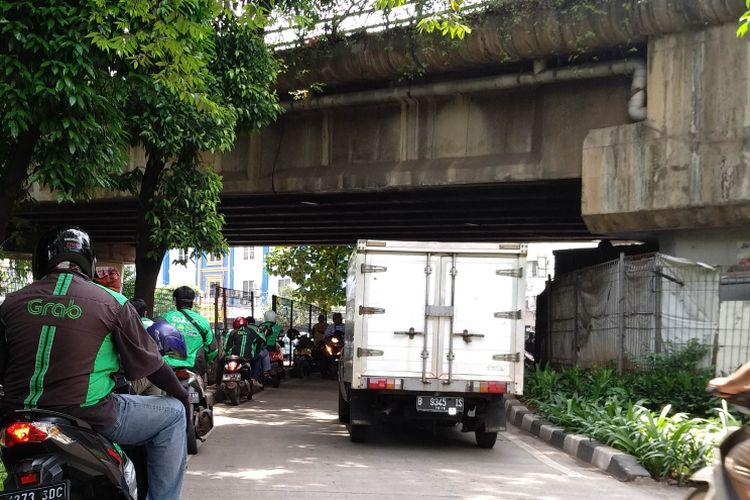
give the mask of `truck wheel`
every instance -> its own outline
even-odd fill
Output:
[[[497,437],[497,432],[487,432],[478,430],[474,432],[477,444],[480,448],[487,449],[492,449],[496,443]]]
[[[350,419],[350,408],[349,403],[344,400],[339,391],[338,400],[338,418],[340,423],[348,423]]]
[[[350,441],[357,443],[363,443],[366,441],[367,433],[367,426],[361,425],[357,425],[349,424],[347,427],[350,437]]]

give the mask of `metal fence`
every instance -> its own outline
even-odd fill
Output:
[[[730,273],[722,277],[720,289],[720,316],[717,343],[716,370],[717,374],[727,374],[733,372],[740,366],[750,360],[750,271]]]
[[[0,304],[6,294],[14,292],[31,283],[32,279],[31,273],[26,269],[17,267],[10,265],[0,265]]]
[[[548,341],[544,343],[548,350],[546,359],[557,365],[578,365],[584,367],[615,365],[620,372],[645,369],[647,357],[653,353],[663,353],[679,349],[693,340],[710,348],[704,364],[715,364],[715,348],[720,318],[719,295],[720,272],[718,268],[661,254],[649,254],[626,257],[563,275],[548,283],[547,320]]]
[[[254,317],[256,321],[260,321],[264,313],[269,307],[264,302],[261,295],[250,291],[247,292],[240,290],[226,288],[219,286],[210,288],[204,301],[206,312],[205,316],[213,319],[215,330],[218,334],[228,331],[231,327],[231,322],[236,318],[240,316],[247,317]]]
[[[301,302],[273,295],[272,298],[272,309],[277,313],[278,317],[277,321],[283,328],[285,332],[290,328],[294,328],[301,332],[311,332],[313,326],[317,321],[318,315],[323,314],[327,319],[330,318],[330,312],[315,305]]]

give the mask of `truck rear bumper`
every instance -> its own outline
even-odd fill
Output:
[[[505,430],[505,417],[504,398],[502,394],[485,394],[458,392],[393,391],[351,390],[349,396],[351,423],[355,425],[373,425],[380,421],[394,419],[444,421],[463,422],[465,431],[483,430],[487,432],[497,432]],[[417,411],[416,402],[418,396],[441,397],[458,397],[464,399],[464,411],[456,414],[425,412]]]

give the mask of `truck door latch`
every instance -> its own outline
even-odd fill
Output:
[[[518,320],[522,319],[522,312],[520,309],[515,311],[509,311],[495,312],[494,315],[495,318],[503,319]]]
[[[515,353],[497,354],[492,356],[493,361],[498,361],[513,362],[518,363],[520,360],[520,353],[517,352]]]
[[[383,308],[375,307],[359,306],[359,314],[362,315],[385,314],[385,309]]]
[[[482,338],[486,336],[484,334],[470,333],[466,329],[462,331],[464,332],[458,333],[453,333],[453,336],[457,336],[462,337],[462,339],[466,344],[471,343],[473,337],[475,337]]]
[[[393,331],[394,335],[408,335],[411,340],[413,340],[416,335],[423,335],[423,332],[419,332],[417,331],[412,327],[407,331]]]

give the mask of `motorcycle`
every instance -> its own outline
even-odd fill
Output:
[[[719,445],[714,454],[714,463],[699,470],[690,477],[690,481],[697,486],[686,498],[692,500],[738,500],[743,497],[735,488],[730,479],[725,462],[728,455],[734,447],[750,439],[750,428],[743,426],[728,434]],[[733,405],[743,414],[750,415],[750,392],[737,394],[727,398],[728,402]],[[709,393],[715,393],[715,388],[709,388]]]
[[[23,500],[116,499],[137,500],[139,496],[135,468],[126,454],[115,444],[96,432],[85,421],[57,412],[36,409],[15,411],[5,416],[0,423],[0,449],[7,474],[0,500]],[[146,495],[142,491],[141,498]]]
[[[313,349],[314,345],[311,339],[307,335],[299,336],[293,351],[293,368],[292,375],[298,378],[309,376],[312,370],[313,360]]]
[[[250,380],[252,370],[249,362],[235,355],[226,356],[226,358],[220,387],[232,407],[238,405],[241,399],[246,397],[248,400],[252,400],[253,392],[253,386]]]
[[[213,397],[207,394],[205,383],[200,375],[190,370],[183,368],[175,369],[175,374],[180,381],[187,392],[191,406],[191,414],[188,419],[187,450],[188,454],[197,454],[197,440],[205,441],[205,437],[213,427]]]
[[[337,376],[339,363],[344,347],[343,332],[337,331],[323,342],[321,370],[321,375],[325,377],[327,376],[335,379]]]
[[[271,384],[275,388],[279,387],[282,379],[285,378],[286,374],[284,366],[284,357],[283,350],[278,342],[273,348],[269,347],[268,350],[271,367],[269,375]]]

